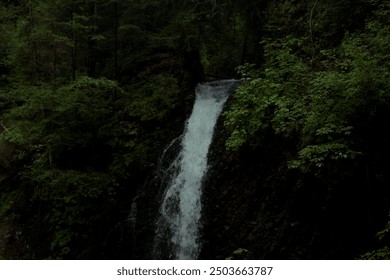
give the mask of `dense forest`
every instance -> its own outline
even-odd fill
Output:
[[[169,0],[165,1],[143,0],[0,0],[0,259],[150,259],[156,213],[162,191],[158,181],[159,158],[169,143],[181,134],[194,102],[194,89],[198,82],[220,79],[242,79],[242,83],[230,97],[221,116],[209,156],[211,167],[204,183],[201,259],[390,259],[390,138],[390,0]],[[137,218],[131,208],[137,204]]]

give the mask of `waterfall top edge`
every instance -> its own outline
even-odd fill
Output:
[[[229,79],[227,80],[221,80],[209,82],[199,83],[198,84],[195,91],[197,96],[206,97],[210,97],[214,98],[218,100],[222,97],[222,98],[226,98],[232,93],[233,93],[242,81],[243,80]]]
[[[207,82],[202,82],[197,85],[200,85],[217,86],[232,84],[234,84],[242,82],[242,80],[236,79],[225,79],[223,80],[219,80]]]

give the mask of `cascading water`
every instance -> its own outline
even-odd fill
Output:
[[[181,139],[181,151],[166,170],[164,176],[169,176],[167,187],[164,194],[157,223],[157,228],[154,253],[156,258],[181,259],[197,259],[199,251],[199,223],[201,215],[201,208],[202,180],[207,170],[207,155],[212,138],[216,122],[230,91],[237,85],[237,81],[231,80],[227,80],[208,83],[199,84],[196,89],[196,97],[192,113],[190,117],[187,121],[184,133]]]

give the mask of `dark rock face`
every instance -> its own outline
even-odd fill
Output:
[[[287,143],[271,133],[263,136],[263,142],[254,148],[244,147],[238,152],[232,153],[226,151],[224,145],[228,133],[223,126],[222,120],[219,121],[209,156],[210,169],[203,189],[203,244],[200,259],[224,259],[232,256],[234,251],[241,248],[246,252],[234,258],[261,259],[353,259],[373,248],[375,244],[375,233],[385,226],[389,207],[387,202],[390,196],[390,192],[377,182],[367,182],[375,175],[368,170],[364,161],[350,162],[315,175],[305,175],[287,168],[288,153],[295,149],[294,143]]]

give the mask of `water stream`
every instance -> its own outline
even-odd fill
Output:
[[[187,121],[184,133],[181,138],[181,150],[165,172],[164,177],[168,176],[167,185],[162,201],[157,224],[155,243],[155,254],[156,258],[170,259],[197,259],[200,250],[199,229],[199,224],[201,216],[201,208],[202,180],[207,171],[207,155],[212,139],[216,122],[222,110],[229,93],[236,85],[238,81],[230,80],[221,81],[199,84],[196,89],[196,97],[192,113]]]

